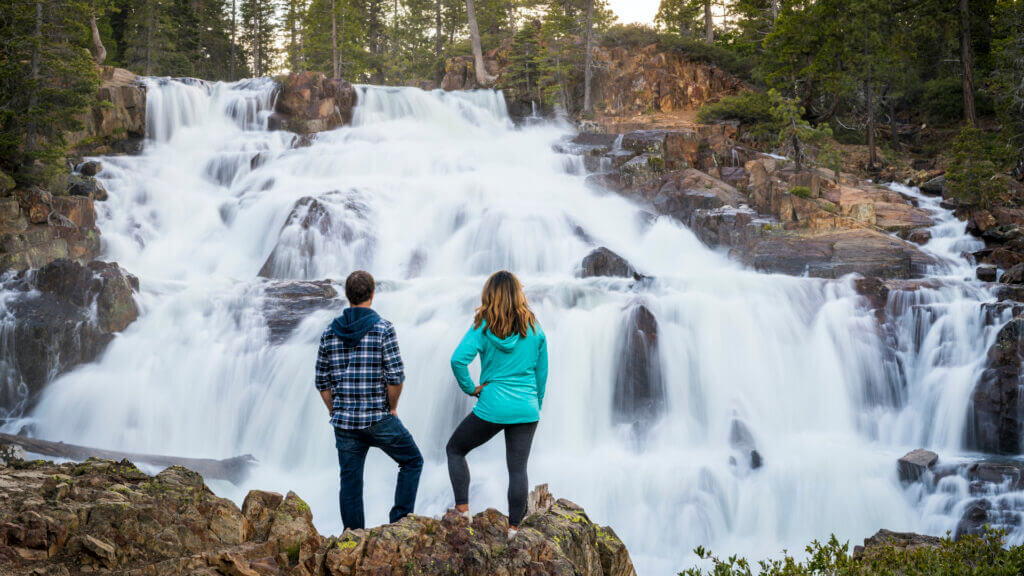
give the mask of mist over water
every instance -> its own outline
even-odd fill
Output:
[[[752,273],[706,247],[682,224],[653,215],[616,194],[588,187],[578,161],[551,149],[570,129],[553,123],[514,128],[499,92],[441,93],[408,88],[360,87],[353,125],[318,135],[311,146],[292,148],[294,134],[263,130],[273,104],[274,84],[264,79],[222,85],[153,78],[148,93],[149,140],[142,155],[102,158],[109,201],[97,204],[105,255],[141,278],[140,318],[112,343],[102,359],[55,380],[26,420],[42,438],[131,451],[220,458],[251,452],[262,463],[242,487],[213,481],[214,491],[240,502],[248,489],[293,490],[310,503],[319,530],[339,534],[337,463],[328,415],[312,385],[318,336],[345,303],[312,313],[282,342],[273,342],[266,314],[267,289],[276,279],[341,280],[354,268],[368,268],[380,282],[375,308],[396,326],[409,378],[398,410],[426,457],[417,512],[438,515],[453,504],[444,461],[443,443],[473,403],[455,385],[447,359],[468,326],[486,276],[503,267],[518,273],[549,339],[551,380],[530,463],[531,484],[547,482],[556,496],[572,499],[624,538],[642,576],[672,574],[694,562],[694,546],[757,558],[831,535],[858,542],[881,528],[941,534],[955,526],[966,489],[950,503],[900,486],[894,461],[911,448],[931,447],[947,458],[963,454],[968,398],[1002,319],[988,322],[980,303],[994,298],[972,281],[959,253],[969,241],[954,221],[940,220],[928,249],[950,261],[934,272],[950,281],[940,287],[893,293],[887,306],[898,319],[887,333],[860,302],[851,280],[829,281]],[[640,303],[656,318],[660,417],[617,413],[614,399],[630,319]],[[504,444],[496,440],[471,454],[471,509],[506,509]],[[368,524],[385,523],[397,471],[387,458],[373,451],[367,465],[365,497]],[[576,277],[581,258],[600,244],[626,257],[649,281]],[[764,466],[751,467],[750,449],[757,449]]]

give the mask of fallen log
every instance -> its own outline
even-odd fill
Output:
[[[198,473],[207,479],[222,479],[237,485],[244,481],[253,465],[257,462],[253,456],[248,454],[221,460],[213,459],[176,457],[161,455],[139,454],[94,448],[50,441],[18,435],[0,433],[0,444],[12,444],[20,446],[29,452],[80,461],[93,457],[102,459],[118,461],[126,459],[133,462],[165,467],[176,466],[183,466]]]

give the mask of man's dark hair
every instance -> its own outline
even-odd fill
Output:
[[[359,305],[367,302],[373,297],[375,290],[375,281],[371,274],[363,270],[359,270],[351,273],[347,278],[345,285],[345,291],[346,297],[350,305]]]

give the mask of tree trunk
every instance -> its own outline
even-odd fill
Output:
[[[707,44],[713,44],[714,40],[714,32],[711,5],[711,0],[704,0],[704,7],[705,29],[705,39]]]
[[[33,453],[81,461],[93,457],[116,461],[127,459],[135,463],[145,463],[160,467],[183,466],[200,474],[205,478],[227,480],[238,486],[248,476],[249,468],[257,461],[249,454],[222,460],[199,458],[185,458],[159,455],[139,454],[100,449],[44,440],[18,435],[0,433],[0,444],[13,444]]]
[[[442,0],[436,0],[435,7],[435,57],[440,58],[443,49],[442,10]]]
[[[155,17],[154,13],[156,0],[148,0],[147,5],[146,42],[145,59],[145,75],[152,75],[152,44],[153,28],[155,24]]]
[[[977,126],[977,119],[974,98],[974,75],[971,48],[970,15],[969,0],[959,0],[960,22],[960,53],[962,68],[962,83],[964,118],[965,123],[972,127]]]
[[[592,114],[593,110],[592,99],[592,80],[593,76],[592,61],[593,12],[594,10],[594,0],[588,0],[587,5],[586,27],[585,68],[584,97],[584,103],[583,108],[584,114]]]
[[[35,0],[35,18],[31,62],[31,71],[32,85],[28,100],[29,110],[34,111],[38,105],[39,97],[41,66],[42,32],[43,16],[42,7],[42,0]],[[26,155],[30,158],[35,148],[38,131],[38,127],[35,120],[35,115],[31,115],[31,120],[26,127]]]
[[[488,74],[484,65],[480,35],[474,7],[474,0],[465,0],[468,21],[470,30],[476,80],[479,87],[485,87],[493,83],[495,79]]]
[[[868,171],[872,171],[877,166],[877,155],[875,137],[875,126],[874,111],[873,92],[871,84],[871,73],[869,69],[868,74],[868,78],[865,84],[865,93],[867,109],[866,134],[867,143],[869,150]]]
[[[102,42],[97,24],[96,16],[93,14],[90,19],[90,24],[92,36],[92,40],[95,50],[94,59],[97,64],[101,64],[106,60],[107,52]]]
[[[231,41],[229,60],[229,80],[234,81],[235,77],[236,27],[236,16],[237,12],[236,5],[236,0],[232,0],[231,7]]]
[[[331,33],[332,55],[332,78],[336,79],[340,78],[340,74],[338,53],[337,34],[336,11],[335,0],[331,0]]]

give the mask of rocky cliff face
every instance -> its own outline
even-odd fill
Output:
[[[98,103],[78,118],[83,128],[79,131],[66,135],[67,142],[71,149],[78,153],[103,154],[114,152],[134,152],[141,149],[141,139],[145,137],[146,127],[146,89],[138,80],[135,74],[127,70],[105,66],[100,68],[101,85],[98,92]]]
[[[479,514],[470,522],[453,512],[440,519],[412,516],[394,524],[367,530],[347,531],[339,537],[322,537],[312,525],[312,511],[297,495],[252,491],[241,508],[211,493],[199,475],[182,467],[172,467],[151,478],[128,462],[92,460],[79,464],[55,464],[44,462],[15,462],[0,471],[0,571],[11,576],[67,576],[97,572],[141,576],[199,575],[206,576],[345,576],[397,574],[482,576],[495,574],[514,575],[635,576],[627,550],[611,529],[594,525],[579,506],[565,500],[555,500],[544,492],[534,492],[532,512],[513,541],[506,539],[507,518],[492,509]]]
[[[696,110],[703,104],[748,89],[743,82],[730,74],[708,63],[693,61],[681,52],[663,49],[656,43],[639,49],[597,46],[593,47],[594,75],[592,87],[595,106],[595,122],[607,132],[620,132],[661,125],[691,124]],[[476,82],[473,59],[469,56],[459,56],[447,60],[441,88],[445,90],[467,90],[481,88]],[[502,87],[502,75],[508,67],[512,39],[506,39],[502,45],[484,54],[484,64],[489,74],[497,78],[496,86]],[[504,90],[512,116],[524,116],[532,112],[531,99],[537,97],[518,94],[513,90]]]
[[[596,98],[595,121],[609,131],[622,131],[651,125],[660,116],[696,110],[704,104],[748,89],[743,82],[730,74],[708,63],[694,61],[678,51],[662,50],[656,43],[637,50],[621,47],[596,49],[593,60],[598,71],[594,87]]]

